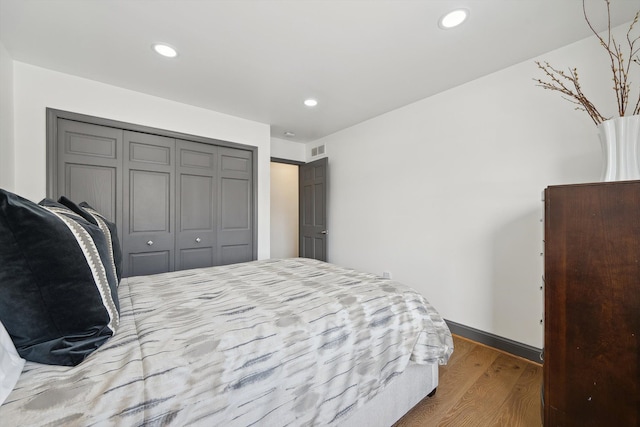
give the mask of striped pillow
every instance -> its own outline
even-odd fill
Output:
[[[119,307],[117,293],[117,277],[111,261],[113,256],[107,240],[100,227],[86,220],[63,205],[46,199],[38,205],[12,193],[0,189],[0,319],[12,338],[21,357],[39,363],[73,366],[78,364],[115,334],[119,321]]]
[[[110,250],[111,256],[109,260],[111,267],[115,269],[118,282],[120,282],[122,275],[122,252],[117,233],[116,225],[99,212],[94,209],[87,203],[83,202],[78,205],[66,197],[63,196],[58,199],[58,203],[62,204],[88,221],[99,226],[105,235]]]

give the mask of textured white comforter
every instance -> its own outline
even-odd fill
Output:
[[[77,367],[60,367],[27,363],[17,386],[0,409],[1,425],[77,425],[276,426],[337,425],[403,371],[410,360],[420,363],[446,363],[453,349],[451,335],[442,318],[420,294],[399,283],[308,259],[262,261],[123,279],[120,287],[121,325],[115,336]]]

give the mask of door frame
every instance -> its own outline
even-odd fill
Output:
[[[298,177],[297,183],[298,187],[299,192],[300,181],[299,176],[299,172],[300,166],[306,165],[306,162],[293,160],[282,158],[275,157],[271,157],[269,162],[286,164],[296,166],[298,170],[297,170],[296,174]],[[298,208],[297,212],[298,216],[298,220],[299,222],[299,217],[300,205],[301,201],[298,199]],[[298,252],[297,256],[300,256],[300,249],[298,244]],[[298,234],[300,231],[300,226],[298,223]]]
[[[301,166],[313,163],[320,160],[324,160],[326,162],[325,191],[325,222],[328,222],[329,201],[328,195],[329,193],[328,160],[328,155],[308,162],[292,160],[283,158],[273,157],[269,158],[271,162],[293,165],[298,167],[298,191],[300,192],[302,181],[300,175]],[[300,219],[300,212],[302,212],[303,197],[299,197],[298,204],[298,220],[299,240],[301,239],[302,233],[302,223]],[[327,236],[325,236],[325,258],[327,258],[327,246],[326,242]],[[298,256],[301,256],[300,252],[302,245],[298,244]],[[325,230],[328,230],[328,223],[325,226]]]

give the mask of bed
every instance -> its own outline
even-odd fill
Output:
[[[438,386],[438,365],[446,363],[453,350],[451,335],[441,316],[419,293],[395,281],[314,260],[297,258],[280,260],[267,260],[121,279],[117,291],[119,318],[116,332],[75,366],[58,366],[27,361],[12,391],[0,407],[2,425],[57,426],[113,425],[118,426],[164,425],[187,426],[309,426],[320,425],[359,426],[389,426]]]

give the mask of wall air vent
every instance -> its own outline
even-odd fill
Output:
[[[319,145],[321,146],[314,147],[312,148],[311,153],[312,157],[314,157],[320,155],[325,154],[325,145]]]

